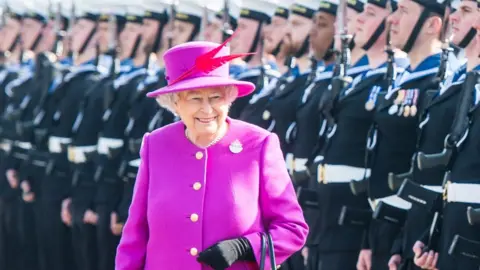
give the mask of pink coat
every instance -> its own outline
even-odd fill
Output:
[[[257,270],[260,253],[260,232],[267,230],[271,233],[274,242],[277,262],[281,263],[304,245],[308,230],[287,171],[277,136],[258,127],[236,120],[228,119],[230,127],[225,137],[216,144],[206,149],[198,148],[186,138],[182,121],[172,124],[145,135],[141,152],[142,161],[140,166],[128,219],[125,225],[122,238],[117,252],[116,270],[135,270],[139,269],[158,270],[168,269],[175,270],[206,270],[211,268],[196,262],[197,253],[220,241],[244,236],[248,239],[254,251],[258,263],[237,262],[229,270]],[[268,263],[266,270],[272,269]]]

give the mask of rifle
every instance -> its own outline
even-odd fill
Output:
[[[443,20],[442,29],[440,35],[440,39],[442,42],[442,47],[441,60],[438,73],[437,74],[437,78],[440,82],[444,80],[446,76],[447,72],[448,64],[448,57],[451,52],[453,52],[453,48],[450,46],[451,30],[449,19],[451,12],[451,0],[445,0],[445,11]]]
[[[340,50],[336,49],[336,62],[333,74],[331,85],[328,90],[323,94],[319,105],[319,109],[323,114],[327,122],[328,128],[327,134],[334,129],[335,121],[332,112],[335,101],[337,100],[340,93],[346,86],[352,82],[352,78],[347,75],[347,69],[350,62],[350,48],[349,46],[352,35],[349,35],[347,31],[346,19],[347,13],[347,0],[340,0],[337,12],[337,31],[336,36],[340,41],[339,45],[337,39],[335,40],[336,44],[336,48],[340,47]]]
[[[233,30],[230,24],[230,15],[229,10],[230,12],[229,4],[229,0],[224,0],[223,20],[223,25],[222,29],[223,37],[223,41],[227,40],[233,34]]]
[[[75,53],[72,49],[73,36],[72,38],[73,27],[76,22],[76,9],[75,0],[72,0],[72,4],[70,12],[70,16],[68,24],[69,24],[67,32],[68,33],[68,37],[69,49],[67,57],[71,59],[74,63]]]
[[[467,135],[469,131],[469,113],[473,103],[473,95],[472,90],[477,83],[480,77],[478,73],[473,71],[467,73],[465,81],[463,85],[461,94],[456,110],[456,114],[449,134],[445,138],[443,152],[432,154],[426,154],[419,151],[417,160],[418,168],[422,170],[439,166],[447,166],[451,161],[453,153],[460,145],[463,140]]]
[[[168,24],[170,28],[168,39],[168,48],[172,48],[173,46],[173,36],[175,27],[174,24],[175,19],[176,15],[176,9],[177,1],[173,1],[171,5],[170,6],[170,15]]]
[[[104,121],[107,121],[111,113],[110,107],[114,100],[115,87],[113,81],[116,79],[120,64],[117,57],[118,49],[117,39],[118,41],[117,32],[117,23],[116,16],[112,13],[109,17],[109,32],[110,36],[107,55],[111,58],[111,64],[109,68],[109,72],[107,80],[111,83],[110,87],[105,91],[104,98],[104,108],[105,112],[103,118]]]
[[[387,23],[386,28],[386,42],[385,51],[387,55],[387,70],[385,74],[385,80],[387,81],[389,89],[392,87],[396,78],[395,66],[394,55],[394,49],[391,43],[391,33],[390,31],[391,27],[391,23]]]
[[[56,35],[56,39],[52,51],[57,57],[60,57],[63,53],[63,45],[62,41],[65,36],[65,32],[62,30],[61,25],[61,16],[62,4],[63,3],[59,2],[57,4],[57,8],[55,14],[54,27],[54,31]]]

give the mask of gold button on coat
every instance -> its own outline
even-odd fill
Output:
[[[190,249],[190,253],[192,256],[196,256],[198,254],[198,250],[196,248],[192,248]]]
[[[191,214],[190,219],[192,222],[197,222],[199,218],[199,216],[198,215],[194,213],[195,214]]]
[[[199,152],[196,153],[196,159],[200,160],[201,159],[203,158],[203,153],[199,151]]]
[[[199,190],[202,186],[203,185],[199,182],[195,182],[193,185],[193,189],[195,190]]]

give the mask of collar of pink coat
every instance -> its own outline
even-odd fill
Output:
[[[229,125],[226,135],[220,140],[215,144],[207,148],[202,148],[197,146],[190,141],[185,135],[185,125],[180,121],[175,124],[176,134],[178,131],[178,137],[177,137],[179,145],[184,146],[188,152],[197,153],[195,152],[208,150],[209,153],[221,152],[225,152],[225,150],[230,151],[229,148],[234,141],[238,140],[242,143],[239,135],[241,134],[239,125],[240,125],[239,121],[228,117],[226,120]]]

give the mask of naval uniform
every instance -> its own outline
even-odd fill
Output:
[[[412,155],[415,153],[418,134],[418,117],[422,109],[422,105],[426,98],[427,91],[431,89],[438,89],[439,81],[435,80],[440,62],[440,53],[428,57],[421,62],[415,70],[408,69],[397,77],[393,87],[389,88],[386,94],[379,97],[379,104],[376,108],[373,126],[370,138],[371,145],[369,145],[370,152],[371,174],[368,180],[368,196],[374,209],[380,201],[394,207],[408,210],[411,204],[395,196],[388,186],[388,174],[393,173],[397,174],[405,172],[410,169]],[[368,238],[369,244],[372,251],[372,269],[387,269],[393,243],[403,226],[402,221],[391,223],[384,220],[374,219],[370,224]],[[414,107],[412,115],[409,111]]]
[[[157,128],[171,123],[175,120],[172,113],[163,108],[159,107],[154,99],[146,97],[146,93],[161,88],[167,84],[164,78],[164,69],[150,71],[138,86],[134,95],[130,100],[127,111],[128,115],[128,124],[122,132],[125,136],[126,148],[122,155],[118,175],[123,179],[122,193],[121,197],[114,210],[117,214],[118,218],[118,223],[124,224],[128,217],[128,211],[131,203],[136,177],[140,163],[140,148],[144,134]]]
[[[98,145],[95,163],[94,174],[92,178],[95,182],[95,191],[92,198],[91,209],[98,214],[98,222],[96,227],[98,258],[98,270],[106,270],[113,269],[116,249],[120,239],[118,236],[113,235],[110,228],[110,216],[120,199],[122,191],[122,182],[118,174],[118,169],[120,165],[122,155],[125,151],[125,137],[124,132],[129,120],[128,115],[129,105],[136,91],[136,87],[147,73],[145,68],[132,67],[129,71],[122,74],[113,81],[113,86],[106,89],[107,93],[106,98],[106,109],[103,108],[99,114],[103,123],[96,144]]]
[[[274,79],[280,77],[280,73],[278,71],[271,69],[265,69],[263,75],[260,66],[255,68],[245,69],[244,71],[233,77],[237,80],[250,82],[254,84],[256,90],[250,94],[246,96],[238,98],[233,102],[231,107],[229,111],[229,115],[231,118],[240,119],[243,112],[249,105],[249,101],[251,100],[253,96],[259,93],[269,81]]]
[[[72,142],[75,131],[72,127],[78,119],[78,113],[83,105],[81,101],[85,98],[88,91],[99,79],[97,68],[91,61],[79,66],[72,67],[60,83],[54,82],[54,90],[49,95],[42,112],[38,116],[36,120],[38,133],[44,133],[48,146],[48,161],[45,172],[46,174],[42,182],[43,219],[46,223],[42,226],[44,241],[51,243],[48,249],[56,254],[49,254],[51,259],[56,261],[50,262],[60,269],[70,266],[70,251],[67,246],[68,242],[69,232],[64,226],[60,214],[62,201],[70,196],[73,178],[68,157],[68,147]],[[80,266],[88,262],[83,255],[80,246],[73,244],[76,265]],[[71,210],[73,224],[83,224],[83,216],[78,218],[78,212],[73,206]],[[76,234],[73,233],[72,242],[77,243]],[[78,267],[79,270],[87,268]]]
[[[479,270],[478,262],[468,257],[471,250],[460,250],[450,256],[449,249],[456,234],[468,239],[479,242],[480,238],[477,226],[472,226],[468,223],[466,215],[466,210],[469,205],[475,208],[480,208],[480,163],[480,147],[478,139],[480,132],[480,111],[479,107],[480,91],[480,81],[479,76],[480,66],[476,66],[475,71],[477,78],[477,82],[475,89],[471,89],[475,106],[470,110],[469,123],[469,129],[467,137],[459,142],[460,145],[451,169],[451,177],[445,188],[444,198],[446,202],[443,212],[443,222],[441,232],[439,259],[437,266],[439,269],[464,270]],[[458,254],[463,252],[467,255],[462,256]],[[472,252],[478,252],[476,249]]]
[[[420,116],[418,144],[417,152],[422,152],[426,154],[433,154],[441,152],[444,147],[444,139],[450,131],[455,115],[457,104],[465,78],[466,66],[464,65],[457,70],[453,75],[446,79],[445,83],[433,98],[425,104],[427,104],[423,114]],[[412,248],[416,241],[420,239],[425,230],[429,227],[433,216],[434,209],[427,209],[419,204],[413,203],[411,208],[409,209],[403,230],[399,238],[395,242],[398,244],[393,247],[392,253],[401,255],[402,259],[402,263],[406,269],[421,269],[414,265],[414,254]],[[416,161],[413,164],[413,180],[427,189],[438,192],[441,197],[443,179],[447,168],[443,166],[439,166],[431,168],[424,168],[420,169]],[[430,247],[436,250],[437,247]]]

